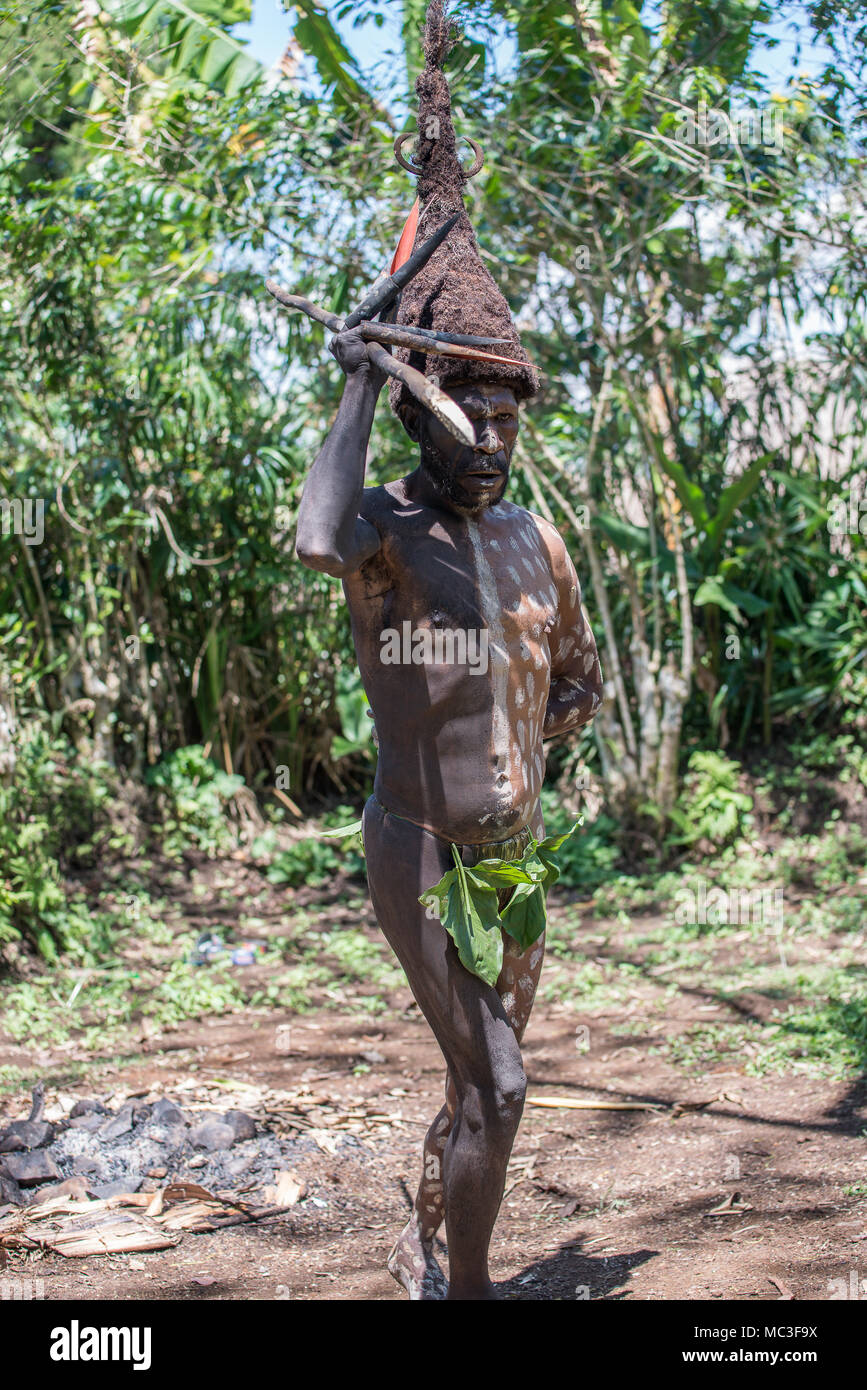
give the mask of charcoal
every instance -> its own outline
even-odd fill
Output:
[[[194,1147],[205,1149],[211,1152],[230,1148],[236,1141],[235,1131],[230,1125],[213,1120],[208,1120],[196,1126],[190,1131],[189,1138]]]
[[[256,1123],[253,1117],[247,1113],[239,1110],[232,1110],[225,1113],[222,1121],[233,1130],[235,1142],[256,1138],[257,1130]]]
[[[51,1142],[54,1135],[54,1127],[51,1123],[40,1120],[13,1121],[0,1138],[0,1152],[4,1153],[23,1150],[30,1150],[40,1148]]]
[[[105,1200],[111,1197],[137,1192],[142,1184],[144,1177],[140,1174],[125,1177],[117,1181],[102,1184],[88,1185],[91,1195],[101,1200]]]
[[[187,1117],[179,1107],[169,1099],[163,1097],[153,1105],[150,1118],[164,1125],[172,1126],[177,1125],[185,1125],[189,1123]]]
[[[132,1107],[127,1105],[120,1110],[117,1115],[108,1120],[98,1131],[101,1139],[110,1140],[120,1137],[131,1130],[133,1121],[132,1116]]]
[[[69,1127],[73,1129],[81,1129],[90,1132],[94,1132],[100,1128],[105,1121],[105,1115],[100,1112],[94,1111],[81,1114],[70,1119]]]
[[[0,1206],[11,1204],[21,1206],[24,1202],[24,1198],[18,1183],[8,1176],[0,1176]]]
[[[35,1150],[27,1152],[7,1154],[4,1159],[4,1167],[9,1176],[22,1187],[34,1186],[51,1181],[60,1180],[62,1175],[51,1155],[44,1150]]]
[[[102,1115],[106,1115],[110,1113],[108,1107],[102,1102],[97,1099],[84,1098],[77,1101],[70,1112],[70,1119],[77,1119],[94,1113]]]

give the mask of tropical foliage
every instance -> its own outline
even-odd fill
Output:
[[[306,469],[335,409],[341,382],[318,327],[274,309],[261,287],[267,272],[339,312],[387,262],[414,194],[390,152],[420,59],[421,0],[324,6],[303,0],[291,9],[292,42],[280,65],[266,72],[230,31],[250,14],[243,0],[5,0],[0,5],[0,387],[4,406],[0,440],[0,793],[17,807],[5,825],[41,824],[40,789],[54,748],[68,767],[161,796],[174,824],[191,786],[205,844],[215,808],[229,797],[254,821],[257,802],[295,815],[311,796],[357,798],[369,782],[374,759],[339,586],[292,560],[293,528]],[[707,818],[740,816],[738,786],[695,758],[703,751],[741,758],[807,731],[864,733],[867,594],[864,569],[865,215],[864,110],[856,4],[840,16],[818,3],[802,21],[833,57],[823,72],[769,88],[759,57],[772,11],[754,0],[633,6],[626,0],[482,0],[456,7],[464,28],[451,68],[458,126],[485,142],[486,168],[472,186],[472,217],[547,383],[524,422],[515,483],[517,499],[554,519],[577,557],[611,695],[579,754],[555,748],[550,769],[567,784],[589,765],[591,797],[657,844],[683,840],[684,775],[708,785]],[[387,82],[361,70],[345,35],[349,16],[359,26],[397,19],[404,49]],[[52,933],[52,882],[79,834],[71,824],[57,843],[41,835],[46,871],[31,934]],[[18,840],[3,864],[0,933],[20,924],[29,883]],[[406,467],[408,442],[383,408],[371,443],[373,481]],[[94,807],[85,839],[102,832]]]

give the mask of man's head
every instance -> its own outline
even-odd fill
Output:
[[[519,427],[517,398],[511,388],[492,382],[473,382],[451,384],[445,391],[459,405],[474,427],[476,435],[475,449],[462,444],[428,411],[414,405],[404,406],[399,415],[407,431],[420,446],[420,467],[428,482],[448,505],[464,513],[475,515],[501,500],[506,490],[510,462]]]

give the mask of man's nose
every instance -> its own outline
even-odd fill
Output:
[[[483,452],[489,454],[493,454],[499,451],[502,446],[501,442],[490,421],[486,423],[478,439],[476,446],[477,451]]]

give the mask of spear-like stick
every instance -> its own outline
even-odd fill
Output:
[[[265,282],[265,286],[269,293],[284,307],[299,310],[312,319],[322,323],[333,332],[337,333],[343,330],[345,326],[344,320],[338,315],[320,308],[304,297],[292,294],[280,287],[275,280],[268,278]]]
[[[449,354],[448,349],[455,346],[484,348],[488,346],[508,342],[507,338],[441,332],[414,326],[395,325],[363,320],[357,326],[363,337],[444,355],[474,355],[470,354]],[[338,333],[346,329],[348,323],[338,315],[320,308],[304,297],[292,294],[285,290],[273,279],[266,279],[265,285],[270,294],[284,307],[300,310],[312,319],[322,323],[333,332]],[[492,358],[512,364],[518,360],[506,358]],[[486,359],[490,354],[482,352],[479,356]]]
[[[475,347],[456,344],[452,339],[460,335],[429,336],[420,334],[414,327],[363,321],[357,326],[365,340],[404,347],[423,353],[520,366],[526,365],[519,360],[482,351]],[[473,341],[509,341],[502,339],[488,340],[481,339]]]
[[[420,372],[397,359],[376,342],[370,342],[367,350],[372,362],[384,372],[402,381],[419,401],[430,410],[459,441],[472,449],[476,444],[475,431],[470,421],[454,400]]]
[[[272,279],[266,280],[266,288],[278,302],[286,308],[299,310],[336,333],[357,327],[366,342],[371,360],[384,372],[402,381],[421,404],[431,411],[459,441],[470,447],[475,445],[475,431],[467,417],[454,401],[432,381],[385,350],[384,343],[425,353],[521,366],[519,361],[487,352],[483,349],[508,339],[444,333],[389,322],[402,289],[427,262],[458,220],[457,212],[445,222],[392,274],[380,277],[362,301],[345,319],[283,289]],[[371,318],[378,313],[382,321],[374,323]]]
[[[359,305],[346,319],[345,327],[349,329],[384,309],[393,301],[403,288],[424,266],[457,222],[460,214],[456,213],[445,222],[416,250],[400,268],[377,283]]]

